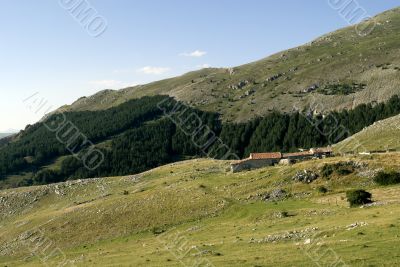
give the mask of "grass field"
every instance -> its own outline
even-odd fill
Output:
[[[0,191],[0,266],[39,266],[44,263],[53,266],[63,263],[73,266],[208,266],[284,266],[326,266],[343,261],[347,266],[397,266],[400,262],[400,250],[398,246],[400,230],[400,186],[380,187],[372,182],[373,173],[381,169],[400,170],[400,154],[389,154],[343,158],[339,157],[305,162],[290,166],[279,166],[234,174],[228,171],[229,162],[200,159],[168,165],[136,176],[74,181],[60,184]],[[320,177],[309,185],[291,180],[296,172],[305,169],[319,173],[324,164],[353,161],[357,167],[353,173],[345,176],[334,174],[328,179]],[[361,188],[373,193],[374,206],[361,208],[349,208],[344,196],[346,189]],[[277,189],[286,190],[286,196],[270,201],[263,200],[265,195]],[[329,190],[325,195],[316,189],[322,185]]]

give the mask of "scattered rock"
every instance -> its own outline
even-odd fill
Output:
[[[281,189],[276,189],[271,192],[264,195],[262,199],[265,201],[279,201],[285,199],[287,196],[287,192],[285,190]]]
[[[282,73],[278,73],[278,74],[272,76],[266,79],[267,82],[271,82],[274,81],[283,76],[283,75]]]
[[[235,85],[231,85],[230,84],[229,89],[238,90],[242,89],[243,88],[249,84],[250,82],[247,80],[243,80],[239,82],[239,83]]]
[[[253,89],[246,91],[245,94],[247,96],[249,96],[253,94],[254,92],[255,94],[255,90]]]
[[[307,170],[303,170],[296,173],[292,178],[292,180],[297,181],[295,182],[300,182],[308,184],[311,183],[317,179],[318,179],[318,174],[312,171]]]
[[[346,230],[352,230],[359,227],[367,226],[369,224],[365,222],[357,222],[352,224],[351,224],[346,227]]]
[[[319,87],[319,85],[315,84],[307,88],[302,91],[304,93],[309,93],[314,91],[318,89]]]
[[[284,241],[293,240],[293,241],[297,240],[301,240],[307,238],[306,242],[309,238],[311,244],[311,240],[310,237],[312,237],[319,229],[318,227],[314,227],[312,228],[308,228],[301,230],[294,230],[279,234],[272,235],[268,235],[267,237],[260,239],[251,238],[249,242],[250,243],[275,243],[280,241]]]

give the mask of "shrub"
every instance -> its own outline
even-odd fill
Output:
[[[362,90],[366,88],[366,84],[350,83],[352,84],[330,84],[326,85],[323,87],[318,89],[317,92],[318,92],[325,95],[347,95],[355,93]]]
[[[371,203],[372,194],[364,190],[352,190],[347,192],[346,193],[347,201],[348,201],[351,207],[359,206],[362,205],[366,204]]]
[[[324,165],[321,171],[322,176],[325,178],[326,178],[330,177],[333,173],[337,173],[339,175],[343,176],[348,175],[354,172],[354,169],[353,162],[339,162],[339,163],[328,165],[329,164]]]
[[[319,192],[323,194],[327,193],[328,191],[328,189],[327,188],[323,186],[320,186],[317,188],[318,192]]]
[[[392,171],[394,172],[387,172],[389,173],[383,172],[379,172],[374,178],[374,182],[380,185],[390,185],[399,184],[400,182],[400,173],[396,172]]]
[[[155,235],[159,235],[165,232],[166,230],[162,228],[157,227],[153,227],[151,230],[151,232]]]
[[[321,173],[324,178],[328,178],[334,171],[332,165],[324,165],[321,171]]]
[[[343,176],[348,175],[352,173],[353,173],[353,171],[348,169],[343,168],[339,168],[337,171],[338,174]]]
[[[129,195],[129,191],[125,190],[123,191],[123,195]]]

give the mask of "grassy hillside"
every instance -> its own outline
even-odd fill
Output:
[[[380,168],[400,170],[400,154],[347,158],[332,158],[301,163],[293,166],[280,166],[234,174],[227,171],[229,163],[224,161],[196,160],[177,163],[162,167],[134,176],[72,181],[60,184],[0,191],[0,264],[6,266],[38,266],[42,261],[52,267],[66,261],[76,266],[178,266],[182,263],[190,267],[197,261],[209,261],[215,266],[312,266],[332,262],[337,258],[351,266],[397,266],[400,260],[400,251],[397,247],[400,230],[400,186],[379,187],[372,182],[372,175]],[[306,169],[319,173],[324,165],[345,161],[353,166],[353,172],[345,176],[334,174],[328,178],[320,178],[310,184],[295,182],[292,178],[296,172]],[[344,199],[344,192],[351,188],[363,188],[373,193],[374,206],[362,208],[349,208]],[[322,185],[329,190],[325,195],[316,189]]]
[[[335,148],[336,151],[347,152],[351,151],[360,152],[380,151],[393,150],[400,151],[400,142],[399,138],[400,134],[400,115],[398,115],[385,120],[379,121],[370,126],[366,128],[362,131],[336,145]]]
[[[398,38],[400,31],[400,7],[379,15],[375,19],[377,23],[376,27],[372,33],[366,36],[361,36],[356,33],[355,27],[348,27],[323,36],[305,45],[276,54],[256,62],[233,68],[213,68],[192,72],[182,76],[149,84],[124,89],[119,91],[107,90],[90,97],[83,97],[70,106],[62,107],[66,110],[90,110],[103,109],[123,103],[129,99],[136,98],[146,95],[167,94],[201,109],[222,113],[225,121],[244,121],[257,116],[262,116],[274,110],[285,112],[291,112],[294,107],[301,108],[319,104],[315,108],[318,113],[327,110],[350,109],[362,103],[387,100],[391,96],[400,92],[400,58]]]

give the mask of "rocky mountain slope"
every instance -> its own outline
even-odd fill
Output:
[[[350,109],[362,103],[386,101],[392,95],[400,93],[400,49],[398,38],[400,31],[400,7],[375,16],[376,26],[372,32],[365,36],[358,35],[355,27],[348,27],[325,35],[305,45],[282,52],[253,63],[233,68],[211,68],[189,73],[179,77],[116,91],[106,90],[90,97],[83,97],[71,105],[63,107],[62,110],[95,110],[108,108],[122,103],[130,99],[148,95],[167,94],[202,110],[220,112],[226,121],[246,121],[257,116],[262,116],[274,110],[282,112],[290,112],[295,108],[301,109],[312,105],[318,113],[328,110]]]

